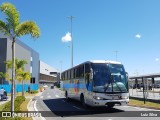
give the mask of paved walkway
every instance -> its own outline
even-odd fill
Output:
[[[148,91],[148,92],[147,91],[145,92],[146,98],[148,98],[148,99],[160,100],[160,89],[155,89],[155,92],[152,91]],[[144,95],[143,95],[143,90],[141,89],[142,90],[138,89],[136,90],[136,89],[131,89],[129,91],[131,97],[138,97],[138,98],[143,98]],[[156,92],[156,93],[155,93]]]
[[[11,100],[11,98],[12,97],[8,96],[8,100],[6,100],[0,101],[0,105],[1,105]]]
[[[11,100],[11,96],[8,96],[8,100],[6,100],[0,101],[0,105],[1,105]],[[34,98],[34,97],[39,95],[40,94],[42,93],[40,92],[34,96],[25,96],[25,98],[29,98],[30,99]]]

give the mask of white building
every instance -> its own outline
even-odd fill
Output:
[[[40,73],[39,77],[40,75],[39,82],[42,83],[53,83],[58,81],[59,79],[59,70],[56,69],[45,63],[41,61],[40,62]]]

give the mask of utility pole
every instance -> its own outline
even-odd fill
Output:
[[[62,68],[62,61],[60,61],[60,79],[63,79],[61,78]]]
[[[70,27],[71,31],[71,67],[73,67],[73,42],[72,35],[73,37],[72,32],[72,21],[74,17],[72,16],[67,17],[70,19],[71,23],[71,29]]]

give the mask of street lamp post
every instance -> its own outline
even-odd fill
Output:
[[[73,45],[72,32],[72,19],[75,17],[72,16],[67,17],[70,19],[71,23],[71,67],[73,67]]]
[[[61,78],[62,68],[62,61],[60,61],[60,79],[63,79]]]

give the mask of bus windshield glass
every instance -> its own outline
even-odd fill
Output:
[[[93,75],[93,90],[96,92],[104,92],[108,93],[115,92],[126,92],[129,90],[127,90],[128,88],[127,79],[126,75],[125,70],[122,64],[112,64],[98,63],[94,63],[93,65],[92,63]]]

